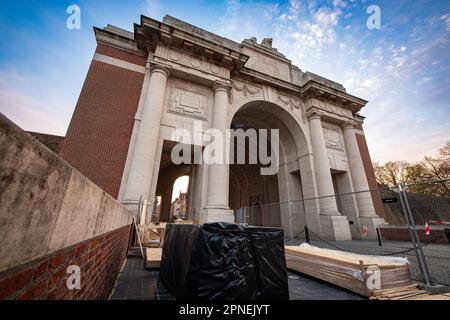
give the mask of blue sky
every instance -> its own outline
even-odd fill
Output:
[[[161,20],[164,14],[169,14],[205,29],[239,42],[254,35],[259,40],[265,37],[272,37],[274,46],[304,71],[311,71],[344,84],[348,92],[371,101],[361,113],[367,117],[365,127],[372,159],[383,163],[390,160],[416,161],[434,152],[450,138],[450,1],[386,1],[338,0],[316,1],[154,1],[150,0],[132,1],[9,1],[1,0],[0,5],[0,111],[27,130],[64,135],[68,125],[95,49],[93,26],[103,27],[108,23],[130,30],[142,14]],[[66,7],[76,3],[81,9],[81,30],[66,29]],[[381,8],[381,30],[368,30],[366,8],[373,4]]]

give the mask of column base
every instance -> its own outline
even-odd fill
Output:
[[[373,217],[359,217],[359,223],[361,235],[361,239],[368,239],[372,240],[377,239],[377,235],[376,228],[381,225],[386,224],[386,222],[381,218],[377,216]],[[367,234],[366,236],[362,235],[362,229],[367,226]]]
[[[234,211],[229,209],[221,208],[217,208],[205,207],[203,211],[203,215],[204,221],[205,223],[212,222],[222,222],[235,223]]]
[[[319,215],[320,222],[321,236],[324,240],[333,241],[352,240],[350,229],[348,221],[346,217],[342,215]]]
[[[350,216],[346,216],[348,221],[349,221],[349,226],[351,234],[352,240],[361,240],[362,238],[361,233],[361,229],[359,225],[359,219],[358,217]]]

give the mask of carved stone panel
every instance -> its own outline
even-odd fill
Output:
[[[307,121],[306,116],[305,106],[304,103],[300,100],[283,95],[279,93],[278,94],[278,101],[282,103],[284,105],[290,108],[292,111],[297,112],[297,109],[300,113],[301,119],[305,125]]]
[[[342,150],[342,144],[340,134],[338,130],[327,128],[323,128],[325,143],[326,141],[326,147],[335,149],[339,149]]]
[[[329,115],[329,116],[333,116],[334,115],[352,118],[352,113],[350,110],[346,109],[334,104],[316,99],[312,99],[309,104],[311,109],[311,107],[313,107],[317,108],[323,111]]]
[[[209,92],[200,86],[189,84],[179,80],[173,79],[171,87],[170,99],[168,107],[169,112],[188,116],[205,120],[208,114],[208,106],[211,102],[211,96]]]
[[[232,80],[232,89],[230,92],[230,103],[233,103],[245,98],[252,96],[260,97],[263,98],[263,92],[262,88],[242,82],[236,80]]]

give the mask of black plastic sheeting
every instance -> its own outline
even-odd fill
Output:
[[[279,228],[248,226],[243,224],[233,224],[221,222],[198,225],[167,224],[160,268],[160,277],[165,284],[177,299],[203,300],[289,300],[287,275],[284,248],[284,239],[283,230]]]

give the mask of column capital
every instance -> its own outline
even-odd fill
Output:
[[[230,84],[223,82],[219,81],[215,81],[213,85],[214,92],[215,91],[220,91],[220,90],[224,91],[228,94],[230,91],[232,86]]]
[[[307,115],[306,115],[309,120],[317,119],[321,119],[322,115],[322,113],[316,110],[312,110],[308,112]]]
[[[343,130],[347,130],[351,129],[354,130],[355,122],[351,120],[347,121],[341,124],[341,126]]]
[[[167,79],[170,75],[170,67],[164,65],[152,63],[151,64],[149,69],[151,74],[156,73],[162,73]]]

